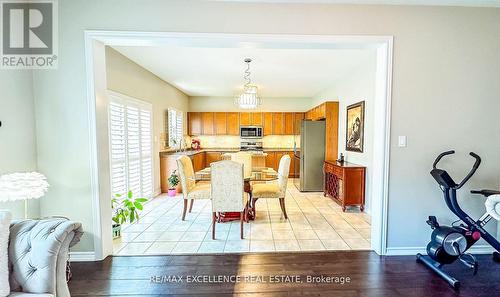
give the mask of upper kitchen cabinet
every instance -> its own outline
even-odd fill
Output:
[[[240,125],[243,126],[247,126],[251,125],[251,113],[249,112],[241,112],[240,115]]]
[[[305,115],[304,113],[295,113],[294,116],[294,135],[300,135],[301,120],[302,121],[304,119]]]
[[[284,133],[284,120],[283,113],[279,112],[276,112],[272,114],[273,118],[272,123],[273,121],[273,133],[271,134],[278,135],[283,135]]]
[[[263,116],[261,112],[252,112],[251,114],[250,112],[251,118],[251,125],[256,126],[262,126],[263,124]]]
[[[189,112],[188,115],[188,134],[191,135],[202,135],[202,116],[200,112]]]
[[[294,116],[295,116],[293,112],[285,112],[284,115],[284,134],[287,135],[293,135],[294,133],[294,120],[295,122]]]
[[[230,112],[226,113],[226,121],[227,135],[233,135],[238,136],[240,132],[239,130],[240,124],[240,122],[239,113],[235,112]]]
[[[263,113],[263,132],[264,136],[271,135],[273,134],[273,114],[269,112],[265,112],[267,113]]]
[[[204,135],[213,135],[214,133],[214,113],[210,112],[203,112],[202,115],[202,130]]]
[[[214,124],[215,122],[214,129],[216,131],[214,131],[216,135],[224,135],[228,134],[227,131],[227,117],[226,113],[222,112],[218,112],[214,113]]]

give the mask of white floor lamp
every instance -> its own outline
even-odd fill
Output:
[[[24,200],[24,213],[25,219],[28,218],[28,199],[40,199],[47,191],[49,186],[44,175],[36,172],[27,172],[25,173],[14,173],[2,175],[0,177],[0,202],[17,201]]]

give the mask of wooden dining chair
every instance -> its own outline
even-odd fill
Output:
[[[211,164],[211,185],[212,207],[212,239],[215,239],[215,229],[217,213],[226,212],[240,212],[240,225],[241,239],[243,239],[243,223],[247,213],[248,194],[244,192],[244,181],[243,164],[233,161],[226,160],[217,162]]]
[[[195,179],[195,175],[192,162],[190,158],[186,156],[181,156],[176,160],[177,162],[178,170],[181,183],[184,200],[184,204],[182,216],[182,219],[184,222],[188,204],[188,201],[191,201],[189,212],[192,212],[193,201],[199,199],[211,199],[210,184],[197,184]]]
[[[278,178],[276,182],[265,183],[255,184],[252,187],[252,199],[270,198],[271,199],[279,199],[280,206],[285,219],[289,219],[286,212],[285,201],[288,178],[291,159],[289,155],[284,155],[280,160],[278,171]]]

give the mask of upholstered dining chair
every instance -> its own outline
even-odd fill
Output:
[[[233,161],[227,160],[211,163],[211,184],[212,206],[212,239],[215,239],[215,229],[217,213],[224,212],[240,212],[240,236],[243,240],[243,221],[247,214],[247,210],[248,194],[244,192],[244,181],[243,164]]]
[[[184,222],[188,204],[188,200],[192,201],[191,202],[189,212],[192,212],[193,201],[199,199],[211,199],[210,184],[197,184],[195,179],[195,175],[192,162],[190,158],[186,156],[181,156],[176,160],[177,162],[178,170],[181,182],[183,196],[184,200],[184,204],[182,216],[182,219]]]
[[[289,219],[286,212],[285,202],[286,192],[288,180],[289,171],[291,159],[289,155],[284,155],[280,160],[279,164],[278,173],[278,180],[275,182],[254,184],[252,187],[252,199],[270,198],[279,199],[280,206],[285,219]]]
[[[252,172],[252,154],[248,152],[239,152],[231,154],[231,160],[239,163],[243,164],[244,176],[244,178],[248,178],[251,176]]]

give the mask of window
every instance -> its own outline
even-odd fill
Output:
[[[168,125],[167,129],[168,133],[168,142],[170,147],[178,148],[180,144],[183,139],[183,112],[173,109],[168,109]]]
[[[152,109],[150,104],[112,92],[110,92],[109,113],[109,118],[110,164],[111,188],[112,194],[126,194],[129,190],[133,191],[135,197],[144,197],[151,198],[153,191],[152,150]]]

